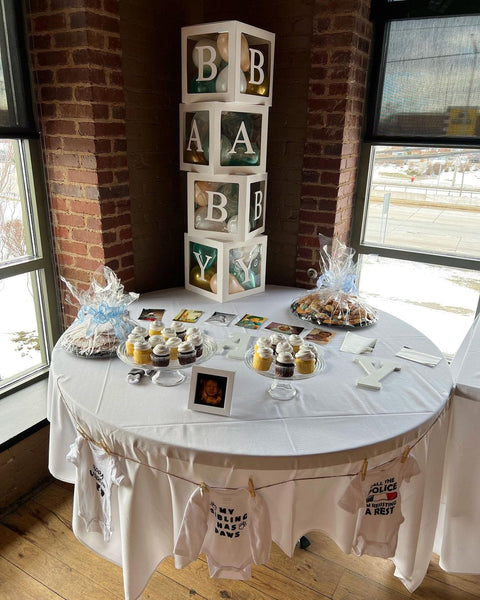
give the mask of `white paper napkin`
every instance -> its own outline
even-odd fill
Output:
[[[377,340],[376,338],[367,338],[347,331],[340,350],[344,352],[348,352],[356,354],[360,354],[372,352],[376,344]]]
[[[407,347],[403,347],[400,351],[396,353],[396,356],[404,358],[408,360],[429,366],[434,367],[443,359],[440,357],[417,351]]]

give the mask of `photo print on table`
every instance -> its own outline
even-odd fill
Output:
[[[140,320],[144,320],[153,321],[162,319],[166,309],[147,308],[143,308],[140,315],[138,318]]]
[[[287,335],[295,334],[298,335],[304,330],[304,327],[297,326],[281,323],[276,322],[272,322],[265,326],[265,329],[271,330],[277,332]]]
[[[255,330],[260,328],[264,324],[267,319],[266,317],[257,316],[249,314],[245,314],[235,325],[236,326],[249,329],[253,329]]]
[[[204,322],[219,326],[228,326],[238,315],[226,313],[216,311]]]
[[[195,323],[200,317],[203,313],[203,311],[199,310],[182,309],[173,319],[174,321],[178,321],[190,323]]]
[[[328,344],[335,336],[337,332],[335,332],[325,329],[318,328],[314,328],[305,336],[305,340],[319,344]]]
[[[231,410],[231,404],[234,378],[235,372],[197,366],[193,366],[192,369],[188,408],[197,411],[223,415],[229,415]]]

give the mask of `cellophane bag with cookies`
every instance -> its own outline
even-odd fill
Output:
[[[79,290],[73,284],[61,277],[68,290],[66,300],[79,308],[76,318],[59,339],[59,344],[67,351],[78,356],[88,358],[100,358],[114,356],[118,345],[125,340],[135,324],[130,320],[128,306],[138,298],[139,294],[133,292],[126,294],[122,283],[110,267],[102,266],[94,272],[90,286],[87,290]]]
[[[294,301],[291,306],[293,312],[303,319],[319,325],[356,327],[372,325],[377,319],[376,311],[367,303],[359,297],[356,285],[356,266],[353,260],[355,251],[342,243],[336,238],[332,239],[319,234],[320,244],[320,270],[321,274],[317,281],[317,288],[306,295]]]

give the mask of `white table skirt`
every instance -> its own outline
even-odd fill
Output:
[[[107,545],[99,534],[86,532],[82,521],[74,515],[74,531],[78,538],[97,552],[123,566],[126,598],[133,600],[139,596],[160,561],[171,554],[186,503],[196,484],[203,481],[214,487],[246,487],[250,476],[268,503],[274,541],[290,556],[300,536],[313,530],[324,530],[346,553],[351,551],[356,518],[336,506],[351,477],[334,477],[359,472],[364,458],[368,458],[370,468],[395,456],[430,429],[412,451],[423,472],[412,480],[401,499],[405,520],[401,527],[395,561],[397,574],[411,591],[422,581],[430,560],[438,510],[448,416],[437,418],[447,402],[452,385],[451,372],[445,360],[433,368],[400,359],[402,371],[389,375],[378,392],[361,389],[354,385],[363,372],[353,361],[354,355],[338,351],[346,331],[341,329],[325,349],[326,370],[314,378],[295,383],[299,394],[293,401],[274,401],[266,392],[271,381],[252,372],[242,362],[215,355],[205,366],[236,371],[230,418],[187,410],[188,382],[173,388],[163,388],[144,380],[137,387],[125,383],[128,366],[117,360],[82,360],[55,348],[49,383],[49,418],[51,422],[50,469],[55,477],[74,482],[74,467],[64,459],[76,433],[66,405],[82,428],[95,440],[104,442],[116,453],[125,457],[131,486],[121,486],[114,498],[113,512],[115,533]],[[131,308],[132,319],[138,317],[142,308],[166,308],[164,322],[168,323],[181,308],[205,310],[198,326],[215,311],[266,316],[271,320],[313,328],[289,313],[290,302],[305,291],[271,286],[267,292],[222,305],[177,288],[143,296]],[[403,345],[438,356],[439,350],[417,330],[383,312],[375,326],[355,331],[362,336],[379,338],[373,356],[392,359]],[[204,329],[219,340],[239,328],[205,325]],[[266,335],[262,327],[251,336]]]
[[[480,447],[478,441],[480,422],[480,318],[477,317],[460,347],[452,363],[452,369],[455,381],[455,393],[452,400],[450,425],[448,437],[442,498],[442,509],[434,550],[440,555],[440,566],[448,572],[480,574],[480,516],[477,505],[480,494]]]

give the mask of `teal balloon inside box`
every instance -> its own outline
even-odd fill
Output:
[[[185,234],[185,288],[218,301],[223,302],[261,292],[265,290],[265,277],[267,242],[267,236],[259,235],[246,241],[222,242],[217,240]]]

